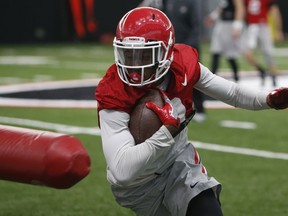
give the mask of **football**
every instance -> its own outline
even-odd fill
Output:
[[[143,142],[147,139],[151,137],[162,125],[162,123],[158,117],[153,111],[146,107],[146,102],[152,102],[157,105],[161,107],[165,106],[164,105],[164,101],[161,96],[161,94],[158,90],[152,89],[154,90],[149,90],[143,97],[138,100],[133,109],[130,115],[130,120],[129,125],[130,131],[132,135],[134,138],[136,144],[142,143]]]

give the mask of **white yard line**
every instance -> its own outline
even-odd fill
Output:
[[[57,61],[49,57],[45,56],[0,56],[0,64],[7,65],[47,65],[52,64],[52,65],[57,63]]]
[[[102,70],[107,70],[112,63],[113,62],[102,62],[80,61],[66,61],[60,62],[56,59],[48,56],[17,56],[13,55],[9,56],[10,55],[6,56],[0,56],[0,65],[19,65],[27,67],[27,66],[40,67],[44,66],[50,68],[48,67],[57,68],[62,68],[72,70],[79,70],[79,69],[91,71],[95,71],[95,69]],[[80,56],[81,54],[77,55],[75,56]]]
[[[73,134],[80,134],[95,135],[100,136],[100,129],[97,127],[85,127],[66,125],[62,124],[45,122],[36,120],[25,119],[17,118],[6,117],[0,116],[0,123],[7,124],[11,124],[19,126],[23,126],[34,127],[42,129],[51,130],[62,133]]]
[[[191,141],[196,148],[198,148],[215,151],[230,153],[237,154],[255,156],[259,157],[275,159],[288,160],[288,154],[286,153],[273,152],[261,150],[252,149],[248,148],[243,148],[237,147],[227,146],[216,144],[207,143],[196,141]]]
[[[0,86],[0,92],[1,94],[10,93],[31,91],[44,90],[58,89],[73,88],[82,87],[97,86],[100,80],[100,79],[95,78],[97,79],[70,80],[56,81],[48,81],[40,82],[17,84],[12,85],[12,84]]]
[[[11,124],[15,125],[22,126],[36,127],[42,129],[51,130],[62,133],[73,134],[85,134],[89,135],[100,136],[100,129],[96,127],[83,127],[67,125],[55,123],[51,123],[40,121],[26,119],[6,117],[0,117],[0,123],[7,124]],[[228,146],[221,145],[212,143],[207,143],[196,141],[191,141],[196,148],[210,150],[219,152],[223,152],[237,154],[253,156],[265,158],[285,160],[288,160],[288,154],[286,153],[273,152],[253,149]]]
[[[32,99],[26,99],[8,98],[0,97],[0,107],[22,107],[51,108],[91,108],[96,109],[97,105],[97,101],[95,100],[52,100]]]
[[[222,127],[232,128],[249,129],[256,129],[257,127],[257,125],[255,123],[251,122],[234,121],[229,120],[223,120],[219,122]]]

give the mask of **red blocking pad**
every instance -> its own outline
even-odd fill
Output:
[[[88,175],[90,171],[90,158],[87,152],[79,140],[73,136],[51,132],[8,126],[0,125],[0,179],[36,185],[43,185],[59,189],[63,189],[70,188]]]

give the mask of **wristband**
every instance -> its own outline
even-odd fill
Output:
[[[234,20],[232,24],[232,28],[235,30],[237,30],[241,31],[243,27],[243,22],[238,20]]]
[[[217,20],[219,18],[219,14],[217,10],[215,10],[211,12],[209,16],[212,20]]]

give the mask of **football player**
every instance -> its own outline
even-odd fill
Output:
[[[125,14],[118,24],[113,44],[114,48],[115,62],[108,70],[96,89],[95,94],[98,106],[99,123],[101,130],[102,145],[107,164],[107,177],[117,202],[122,206],[132,209],[137,215],[146,216],[221,216],[222,212],[218,198],[221,190],[221,184],[214,178],[209,176],[195,147],[188,141],[186,125],[193,114],[193,87],[214,98],[236,107],[253,110],[259,110],[272,108],[283,109],[288,107],[288,88],[277,89],[270,93],[261,91],[249,90],[214,74],[198,61],[197,51],[190,46],[182,44],[175,44],[174,30],[170,21],[164,13],[157,9],[148,7],[141,7],[132,10]],[[162,108],[147,102],[147,107],[153,110],[159,117],[163,124],[152,136],[137,146],[129,129],[130,114],[135,104],[151,87],[158,88],[165,100],[165,104]]]
[[[163,11],[165,11],[166,5],[166,0],[144,0],[137,6],[140,7],[153,7]]]
[[[211,43],[212,60],[211,71],[216,74],[219,66],[219,62],[222,55],[226,58],[233,72],[235,82],[239,81],[239,77],[238,73],[239,69],[237,59],[241,55],[241,51],[240,47],[242,35],[242,31],[244,24],[244,15],[245,11],[244,4],[243,0],[220,0],[219,4],[215,10],[213,10],[205,20],[205,25],[210,26],[215,23],[215,25],[212,32]]]
[[[260,76],[262,81],[263,86],[265,82],[266,71],[265,70],[256,59],[253,52],[257,48],[258,42],[261,47],[262,52],[268,67],[267,69],[271,75],[272,81],[274,88],[277,84],[276,75],[277,77],[277,70],[275,62],[273,56],[273,52],[274,46],[270,28],[268,22],[268,16],[270,12],[274,18],[275,24],[275,30],[276,40],[281,41],[285,38],[282,29],[282,20],[280,11],[278,6],[275,0],[245,0],[246,14],[247,30],[245,31],[244,48],[244,56],[249,63],[253,66],[260,72]]]

